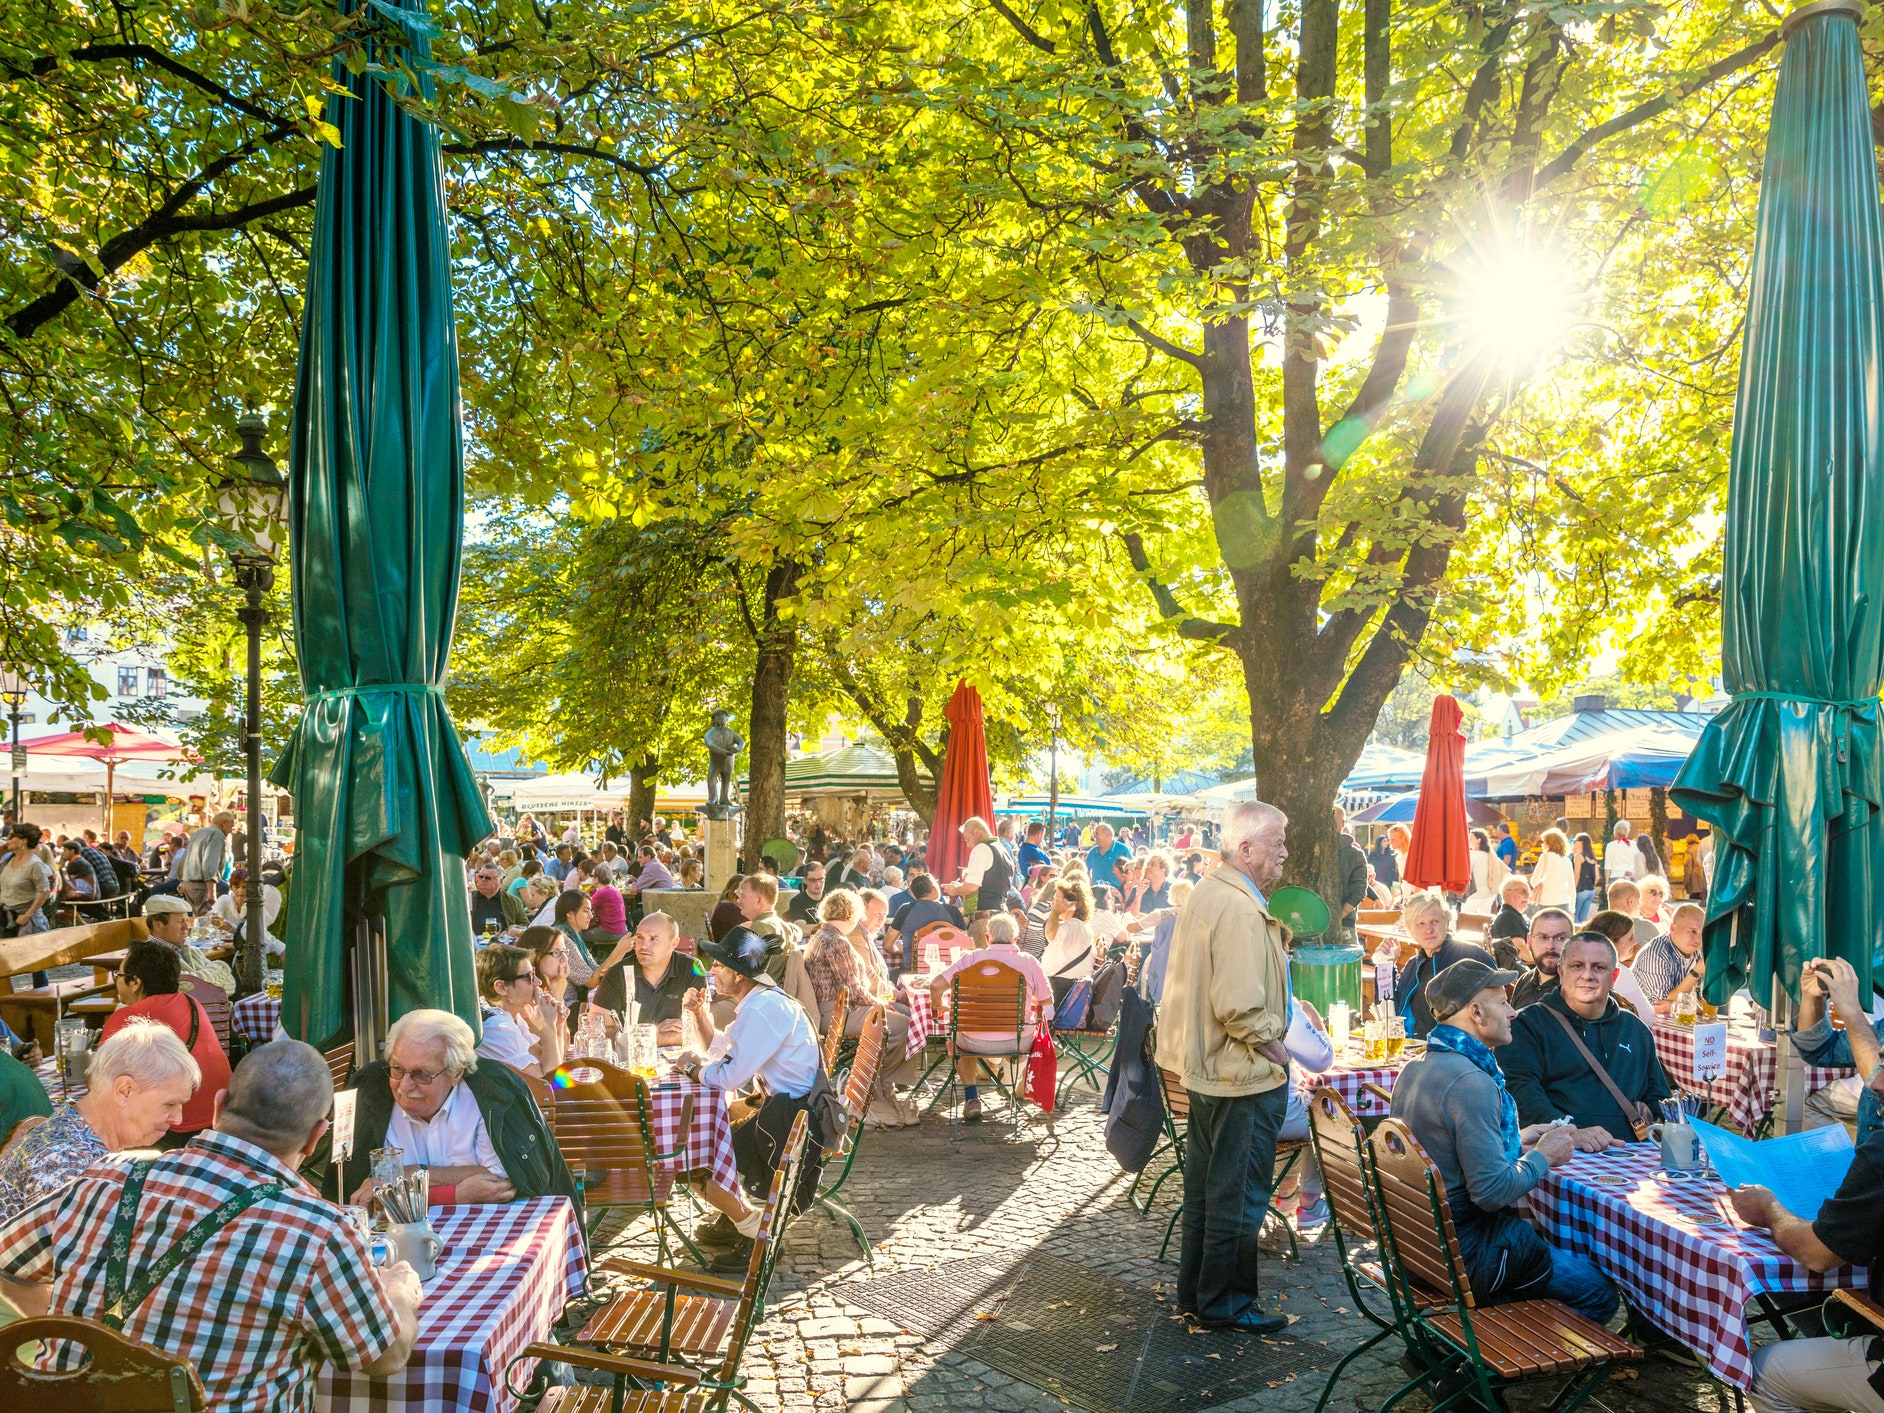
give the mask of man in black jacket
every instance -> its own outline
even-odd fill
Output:
[[[1367,872],[1368,866],[1367,856],[1347,831],[1345,811],[1338,806],[1334,810],[1338,838],[1337,842],[1341,884],[1340,930],[1344,940],[1354,941],[1357,910],[1368,898]]]
[[[1610,993],[1617,964],[1614,945],[1603,934],[1585,931],[1574,935],[1560,962],[1559,989],[1519,1012],[1513,1024],[1513,1039],[1498,1056],[1523,1124],[1542,1123],[1566,1115],[1591,1136],[1590,1149],[1633,1140],[1635,1123],[1657,1119],[1659,1102],[1671,1093],[1648,1026],[1616,1004]],[[1619,1104],[1591,1062],[1599,1063],[1620,1091],[1627,1107]]]
[[[1522,963],[1515,940],[1525,937],[1529,930],[1527,911],[1531,904],[1531,891],[1528,882],[1521,877],[1512,876],[1502,884],[1500,906],[1486,930],[1486,940],[1500,968],[1512,970]]]
[[[433,1202],[501,1202],[546,1195],[565,1195],[575,1204],[580,1223],[583,1205],[581,1194],[523,1076],[501,1063],[478,1064],[472,1030],[461,1018],[441,1010],[417,1010],[400,1017],[388,1030],[388,1060],[363,1066],[350,1086],[358,1093],[353,1152],[361,1156],[386,1145],[403,1149],[406,1168],[428,1168]],[[365,1176],[363,1156],[354,1157],[344,1177]],[[370,1181],[353,1190],[350,1201],[363,1204],[370,1195]]]

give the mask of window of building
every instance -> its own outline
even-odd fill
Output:
[[[139,670],[135,667],[119,667],[117,693],[121,697],[136,697],[139,693]]]
[[[88,628],[82,625],[69,626],[66,632],[67,642],[83,642],[88,640]]]
[[[152,667],[146,670],[146,696],[153,699],[163,699],[167,694],[167,674],[165,669]]]

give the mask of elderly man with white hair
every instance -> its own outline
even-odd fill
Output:
[[[403,1369],[415,1342],[423,1293],[417,1276],[404,1262],[375,1269],[364,1233],[307,1187],[298,1170],[325,1139],[333,1100],[331,1076],[319,1052],[297,1040],[262,1045],[244,1060],[216,1104],[215,1124],[175,1152],[100,1162],[65,1189],[0,1226],[0,1295],[21,1312],[111,1320],[130,1339],[188,1360],[203,1382],[207,1407],[219,1410],[312,1409],[316,1380],[324,1363],[382,1378]],[[74,1370],[83,1356],[77,1345],[52,1341],[39,1346],[39,1369]],[[165,1027],[156,1027],[181,1052],[181,1043]]]
[[[960,825],[961,836],[971,849],[959,880],[941,885],[941,892],[949,898],[958,899],[969,920],[971,935],[979,941],[984,935],[987,918],[1005,910],[1007,895],[1017,886],[1016,867],[1012,856],[983,819],[971,816]]]
[[[504,1063],[478,1064],[475,1038],[468,1023],[448,1011],[421,1008],[402,1015],[388,1030],[387,1059],[361,1067],[352,1086],[358,1093],[355,1153],[388,1146],[402,1149],[408,1170],[428,1168],[433,1203],[485,1203],[556,1194],[569,1197],[581,1212],[580,1194],[524,1078]],[[373,1195],[370,1178],[352,1191],[351,1202],[363,1204]]]
[[[62,1189],[99,1160],[121,1150],[151,1147],[181,1120],[183,1110],[201,1080],[201,1069],[172,1029],[155,1020],[134,1019],[92,1053],[86,1092],[75,1101],[56,1103],[51,1116],[28,1131],[0,1157],[0,1220],[9,1220],[35,1202]]]
[[[234,828],[235,818],[231,811],[221,811],[207,824],[192,832],[182,854],[178,868],[179,891],[195,913],[205,913],[214,902],[216,885],[222,877],[228,853],[228,839]]]
[[[1271,805],[1251,801],[1232,807],[1223,826],[1220,865],[1200,881],[1180,912],[1167,961],[1157,1031],[1157,1064],[1179,1076],[1189,1098],[1177,1297],[1179,1310],[1201,1329],[1268,1334],[1286,1326],[1286,1316],[1263,1313],[1258,1304],[1259,1233],[1274,1185],[1275,1146],[1289,1106],[1290,1056],[1284,1042],[1291,1018],[1287,929],[1267,913],[1267,893],[1279,880],[1286,857],[1286,817]]]

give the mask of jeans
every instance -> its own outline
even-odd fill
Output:
[[[1261,1094],[1225,1097],[1190,1092],[1185,1155],[1180,1257],[1177,1287],[1179,1306],[1207,1324],[1231,1323],[1252,1312],[1258,1292],[1259,1233],[1273,1188],[1277,1138],[1287,1112],[1289,1088],[1285,1085]]]
[[[1575,906],[1574,921],[1578,926],[1585,922],[1592,914],[1597,894],[1595,890],[1583,890],[1577,892],[1575,896]]]
[[[1538,1299],[1555,1299],[1600,1324],[1607,1322],[1617,1309],[1619,1297],[1612,1283],[1587,1257],[1550,1246],[1532,1225],[1509,1213],[1488,1214],[1471,1207],[1462,1197],[1455,1196],[1452,1205],[1464,1269],[1476,1299],[1486,1305]]]

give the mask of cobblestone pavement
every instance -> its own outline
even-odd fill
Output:
[[[750,1396],[765,1409],[925,1413],[961,1410],[1056,1410],[1074,1405],[846,1302],[846,1287],[894,1272],[928,1268],[958,1258],[1049,1254],[1167,1299],[1175,1276],[1175,1244],[1168,1262],[1154,1259],[1176,1196],[1174,1178],[1145,1217],[1125,1199],[1129,1180],[1105,1151],[1093,1098],[1084,1091],[1052,1118],[1035,1115],[1018,1141],[1004,1109],[952,1138],[945,1116],[931,1113],[917,1129],[868,1133],[843,1196],[874,1241],[875,1271],[867,1267],[848,1228],[815,1212],[796,1221],[776,1272],[768,1310],[745,1361]],[[1300,1261],[1265,1263],[1265,1288],[1296,1321],[1289,1334],[1327,1346],[1324,1371],[1372,1330],[1355,1315],[1330,1240],[1303,1241]],[[1599,1402],[1616,1413],[1721,1406],[1705,1375],[1652,1358],[1599,1390]],[[1361,1406],[1371,1410],[1403,1382],[1397,1342],[1388,1341],[1350,1365],[1328,1406],[1339,1413]],[[1292,1413],[1314,1409],[1326,1372],[1310,1372],[1220,1407]],[[1518,1412],[1547,1407],[1551,1390],[1542,1383],[1511,1398]],[[649,1259],[652,1244],[639,1238],[615,1248]],[[1417,1413],[1431,1404],[1417,1394],[1400,1405]]]

